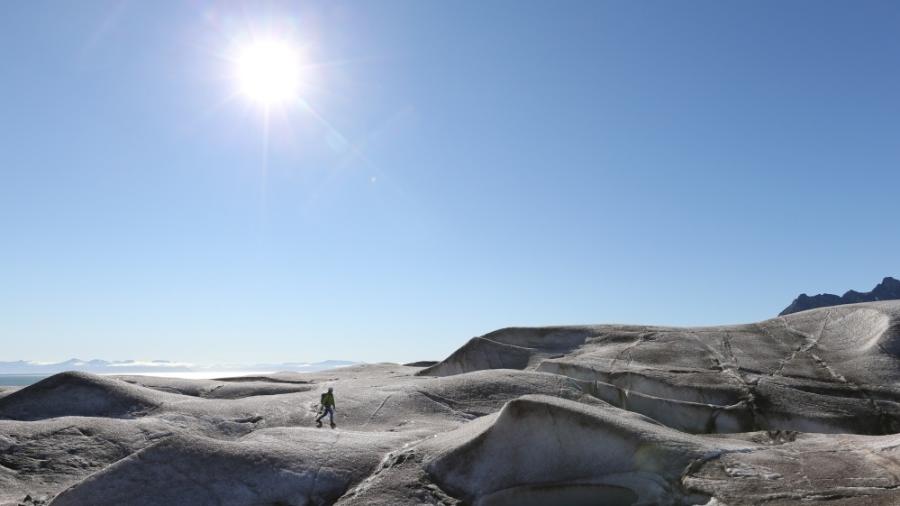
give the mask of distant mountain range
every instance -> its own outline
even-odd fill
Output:
[[[127,360],[123,361],[89,360],[71,359],[63,362],[49,363],[22,360],[5,362],[0,361],[0,374],[52,374],[65,371],[82,371],[101,374],[166,373],[237,372],[278,372],[282,371],[299,372],[311,372],[356,364],[357,362],[338,360],[330,360],[312,363],[289,362],[285,363],[231,364],[195,364],[160,360],[144,361]]]
[[[805,293],[796,298],[792,303],[779,314],[780,316],[816,308],[863,302],[868,302],[900,299],[900,281],[892,277],[887,277],[871,291],[867,292],[848,291],[842,296],[831,294],[820,294],[813,296],[809,296]]]

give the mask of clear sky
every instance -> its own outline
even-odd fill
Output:
[[[304,361],[337,358],[368,361],[440,359],[470,338],[503,326],[618,322],[686,325],[751,322],[774,316],[800,292],[868,290],[885,276],[900,274],[900,4],[892,1],[690,1],[486,2],[338,2],[71,1],[3,2],[0,18],[0,359],[163,359],[200,362]],[[304,61],[297,98],[266,107],[239,92],[233,55],[250,40],[271,35],[290,42]]]

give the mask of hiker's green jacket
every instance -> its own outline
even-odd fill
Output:
[[[323,407],[335,407],[335,402],[334,397],[332,393],[323,393],[321,396],[321,402],[320,402]]]

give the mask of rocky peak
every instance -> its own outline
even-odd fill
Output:
[[[853,290],[849,290],[842,296],[827,293],[810,296],[804,293],[799,296],[786,308],[779,314],[780,316],[816,308],[864,302],[900,299],[900,281],[892,277],[885,277],[871,292],[860,292]]]

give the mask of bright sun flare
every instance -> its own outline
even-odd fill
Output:
[[[237,56],[236,69],[241,92],[250,99],[267,106],[287,102],[297,98],[300,81],[300,61],[298,51],[289,44],[280,41],[271,40],[256,42],[242,49]]]

